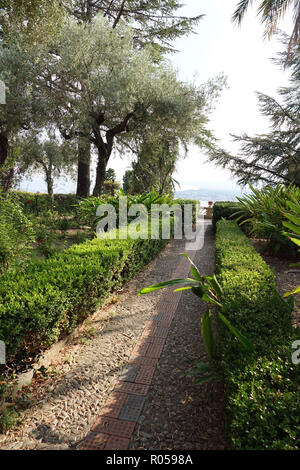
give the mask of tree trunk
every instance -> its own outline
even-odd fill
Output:
[[[3,166],[8,156],[8,139],[5,133],[1,132],[3,133],[0,133],[0,166]]]
[[[54,196],[53,185],[53,181],[51,177],[48,179],[47,180],[47,188],[48,194],[50,198],[50,200],[54,201],[53,200]]]
[[[105,116],[101,114],[97,122],[93,127],[93,131],[94,137],[93,141],[98,151],[98,160],[96,172],[96,179],[95,186],[93,192],[93,196],[99,196],[102,192],[103,188],[103,184],[105,180],[105,176],[107,165],[113,149],[114,140],[116,135],[126,131],[128,131],[128,123],[130,119],[134,114],[134,112],[129,112],[122,121],[113,128],[108,130],[106,133],[106,143],[103,141],[100,130],[99,125],[104,122]]]
[[[47,190],[50,201],[50,206],[52,212],[54,209],[54,183],[51,172],[51,168],[50,170],[46,172],[46,176]]]
[[[105,175],[107,167],[108,160],[106,156],[101,149],[98,149],[98,159],[96,173],[96,179],[94,188],[93,192],[93,196],[97,196],[96,197],[100,196],[103,190],[103,186],[105,179]]]
[[[90,158],[91,145],[90,141],[84,137],[79,137],[78,148],[78,169],[77,184],[77,188],[76,195],[79,197],[88,197],[90,194],[90,164],[91,156]]]

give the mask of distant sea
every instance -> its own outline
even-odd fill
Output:
[[[216,202],[217,201],[235,201],[237,197],[242,196],[247,193],[247,190],[243,191],[238,189],[196,189],[198,190],[193,190],[175,191],[175,197],[178,198],[199,200],[201,203],[201,205],[207,205],[207,202],[210,201]]]
[[[211,189],[203,188],[184,190],[175,192],[175,198],[192,199],[201,201],[201,205],[205,205],[209,201],[234,201],[238,197],[246,194],[249,190],[242,191],[242,188],[235,188],[231,189]],[[36,175],[31,182],[29,179],[24,178],[19,187],[20,190],[34,192],[38,191],[42,192],[46,192],[46,186],[44,180],[40,175]],[[72,181],[67,181],[61,178],[57,178],[55,186],[55,193],[75,193],[76,189],[76,183]]]

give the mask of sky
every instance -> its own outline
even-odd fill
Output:
[[[236,152],[237,148],[229,134],[241,134],[246,132],[250,135],[267,132],[269,128],[268,120],[260,114],[257,104],[256,90],[276,97],[278,87],[287,85],[288,73],[272,63],[270,59],[275,57],[282,46],[274,36],[270,41],[263,39],[263,27],[256,15],[255,7],[250,8],[241,26],[235,26],[230,20],[239,0],[182,0],[185,5],[180,12],[184,15],[195,16],[199,14],[205,15],[196,29],[196,33],[177,40],[174,45],[178,52],[168,57],[177,70],[180,79],[187,81],[195,81],[200,84],[221,73],[226,74],[229,88],[223,91],[218,103],[210,118],[209,127],[219,140],[219,145],[229,151]],[[178,162],[175,178],[181,185],[176,190],[201,189],[232,189],[239,192],[239,187],[230,172],[207,162],[207,157],[204,151],[194,146],[190,146],[188,156]],[[115,169],[118,181],[122,182],[124,172],[130,168],[130,158],[113,154],[108,166]],[[42,176],[35,176],[33,181],[23,180],[19,189],[30,191],[46,191]],[[61,180],[56,182],[55,192],[75,192],[75,182]],[[280,29],[289,33],[292,29],[291,11],[279,25]]]
[[[227,76],[229,89],[224,90],[217,106],[211,117],[210,127],[219,141],[220,146],[229,151],[238,151],[237,145],[232,142],[231,134],[241,134],[245,132],[249,134],[263,133],[269,130],[269,120],[260,114],[257,104],[256,90],[276,97],[276,89],[287,84],[287,73],[273,64],[269,58],[275,57],[282,46],[274,36],[269,42],[263,38],[264,29],[256,15],[256,9],[250,7],[240,28],[232,23],[231,18],[238,2],[237,0],[188,0],[185,12],[189,14],[202,13],[206,15],[199,25],[197,35],[192,35],[177,42],[176,47],[181,50],[171,60],[178,69],[180,77],[186,80],[190,80],[195,72],[200,83],[205,81],[221,72]],[[237,186],[229,171],[217,167],[211,163],[205,164],[207,158],[202,151],[196,148],[191,148],[188,159],[180,161],[175,177],[181,184],[181,189],[187,189],[199,187],[212,188],[216,186],[222,189],[229,189]],[[291,19],[289,14],[280,25],[280,29],[291,31]]]

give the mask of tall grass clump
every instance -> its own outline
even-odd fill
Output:
[[[277,186],[267,186],[262,189],[255,189],[251,185],[252,193],[243,197],[237,198],[240,206],[234,215],[237,221],[240,225],[247,224],[250,228],[250,233],[257,238],[263,238],[269,240],[270,245],[275,253],[282,247],[288,248],[293,253],[297,253],[292,243],[284,234],[285,228],[283,223],[285,219],[284,212],[289,210],[289,201],[293,201],[300,205],[300,189],[294,185],[285,186],[279,183]]]

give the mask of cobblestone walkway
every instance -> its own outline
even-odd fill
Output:
[[[222,414],[222,392],[220,385],[212,384],[202,387],[202,393],[192,385],[193,379],[189,373],[196,361],[205,359],[205,354],[200,334],[200,319],[206,305],[195,296],[185,292],[174,293],[170,290],[165,290],[143,332],[131,353],[128,363],[124,368],[115,385],[113,390],[86,438],[79,448],[85,450],[165,449],[223,449],[222,430],[223,423]],[[205,242],[199,251],[185,251],[199,267],[202,274],[212,273],[214,269],[214,242],[210,222],[204,222],[203,238]],[[180,257],[171,278],[185,278],[189,273],[189,262],[184,257]]]
[[[194,377],[192,371],[197,361],[207,359],[200,333],[200,317],[206,306],[201,300],[189,292],[180,293],[164,290],[138,297],[137,292],[143,287],[172,278],[186,277],[189,271],[189,262],[180,254],[189,248],[183,240],[173,240],[151,263],[118,293],[117,302],[101,309],[88,319],[88,323],[52,366],[56,372],[47,378],[35,379],[28,394],[28,403],[23,413],[23,425],[0,436],[0,449],[45,450],[89,449],[176,449],[222,449],[222,391],[219,384],[214,383],[198,388],[193,386]],[[214,241],[210,222],[203,222],[204,244],[198,251],[188,251],[203,274],[212,273],[214,266]]]

